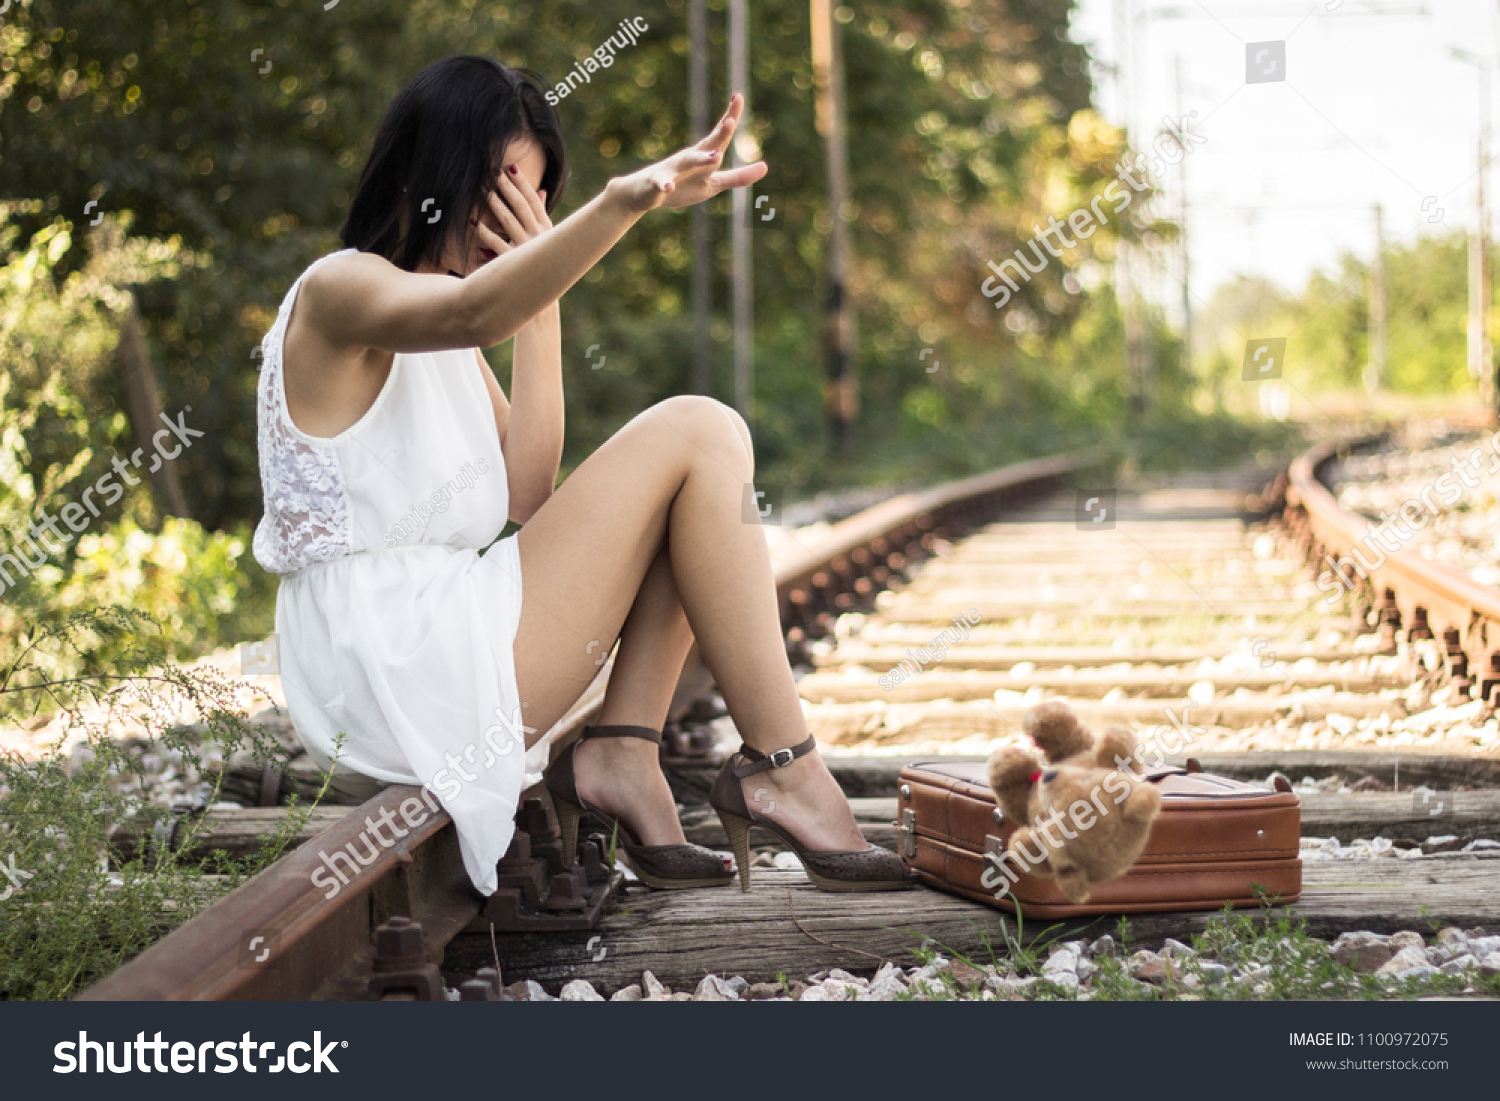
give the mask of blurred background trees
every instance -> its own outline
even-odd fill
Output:
[[[67,499],[110,457],[136,447],[126,386],[133,319],[163,407],[207,433],[179,458],[180,507],[144,482],[54,563],[59,584],[75,577],[131,601],[177,586],[200,596],[157,603],[200,635],[268,633],[271,582],[248,559],[248,531],[260,510],[254,402],[258,346],[291,282],[311,260],[340,246],[335,235],[379,120],[395,91],[423,65],[453,53],[484,53],[557,79],[629,18],[643,17],[650,29],[559,105],[573,168],[560,216],[595,194],[609,178],[697,139],[688,129],[688,0],[522,0],[501,5],[467,0],[207,1],[164,7],[134,0],[16,0],[0,21],[0,266],[0,346],[7,386],[0,390],[0,430],[10,507],[22,516],[46,498]],[[861,401],[851,450],[835,454],[825,418],[821,340],[829,227],[823,139],[815,130],[808,0],[759,0],[750,7],[750,133],[771,170],[756,190],[777,213],[753,232],[758,477],[791,499],[851,483],[914,483],[1098,441],[1161,463],[1199,447],[1229,453],[1259,430],[1223,412],[1227,381],[1239,377],[1233,330],[1212,316],[1295,325],[1299,359],[1320,383],[1353,385],[1363,364],[1365,321],[1358,260],[1294,293],[1249,283],[1224,288],[1201,324],[1193,366],[1173,329],[1148,309],[1154,403],[1143,413],[1131,406],[1120,314],[1108,275],[1119,235],[1169,242],[1174,227],[1151,218],[1144,201],[1036,274],[1002,311],[980,293],[987,266],[1026,244],[1039,226],[1087,205],[1128,157],[1123,135],[1096,115],[1087,52],[1067,32],[1072,0],[914,0],[837,7],[847,102],[854,361]],[[686,212],[649,216],[564,298],[563,360],[568,403],[567,469],[645,405],[692,387],[691,242]],[[1389,255],[1391,386],[1441,389],[1463,382],[1461,241],[1427,241]],[[711,203],[715,396],[731,398],[729,198]],[[728,100],[725,0],[708,0],[710,115]],[[508,385],[509,350],[486,353]],[[584,350],[598,343],[607,365],[594,371]]]

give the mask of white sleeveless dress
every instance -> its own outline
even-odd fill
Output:
[[[375,789],[370,781],[424,785],[455,821],[466,869],[475,887],[486,896],[496,889],[496,864],[510,843],[526,765],[512,649],[522,605],[520,558],[514,535],[491,545],[507,523],[509,486],[489,392],[474,348],[395,356],[389,377],[371,408],[356,424],[333,438],[308,437],[291,422],[284,394],[283,342],[303,272],[289,290],[263,343],[257,409],[259,456],[265,511],[254,535],[253,554],[264,569],[282,576],[275,609],[280,672],[293,725],[314,760],[349,786]]]

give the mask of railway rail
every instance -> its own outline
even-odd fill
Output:
[[[1316,446],[1270,486],[1122,492],[1113,524],[1080,520],[1071,483],[1091,467],[1092,455],[1055,456],[889,500],[834,526],[822,541],[777,569],[777,589],[790,655],[812,669],[798,680],[809,721],[871,840],[897,847],[895,775],[903,761],[934,752],[976,752],[1015,733],[1020,712],[1041,697],[1066,696],[1086,722],[1190,727],[1204,768],[1262,779],[1275,767],[1296,776],[1342,775],[1380,792],[1304,791],[1304,833],[1347,841],[1379,831],[1413,847],[1429,833],[1470,836],[1500,824],[1500,763],[1474,752],[1372,753],[1391,737],[1389,718],[1433,699],[1500,700],[1500,593],[1411,554],[1392,554],[1335,614],[1319,604],[1318,573],[1363,535],[1366,521],[1341,509],[1317,477],[1348,440]],[[977,948],[998,916],[969,902],[923,890],[879,896],[825,897],[760,849],[755,892],[625,890],[601,859],[602,837],[575,868],[563,868],[552,813],[540,792],[528,793],[496,896],[482,900],[467,886],[451,822],[439,811],[378,851],[334,891],[329,856],[420,804],[419,789],[392,787],[310,837],[298,849],[86,992],[84,999],[442,998],[444,982],[476,1001],[501,997],[500,977],[553,983],[583,976],[605,991],[639,981],[644,969],[678,984],[727,970],[754,980],[833,966],[866,971],[928,939],[959,948]],[[1300,910],[1314,932],[1410,927],[1419,908],[1466,926],[1500,923],[1500,902],[1486,890],[1500,866],[1480,853],[1380,861],[1375,883],[1351,883],[1342,862],[1308,860]],[[716,768],[706,727],[668,738],[666,763],[691,841],[725,848],[719,825],[700,803]],[[1178,936],[1202,927],[1204,915],[1151,915],[1136,923],[1142,937]],[[558,746],[587,722],[601,700],[608,666],[557,728]],[[1453,792],[1437,814],[1414,802],[1413,784]]]

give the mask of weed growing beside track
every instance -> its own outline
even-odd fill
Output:
[[[165,645],[154,621],[121,607],[86,612],[31,628],[0,656],[0,721],[18,722],[45,712],[62,712],[67,734],[36,758],[0,753],[0,999],[66,999],[128,960],[203,907],[277,859],[297,835],[311,806],[294,810],[260,852],[234,858],[220,851],[186,857],[202,821],[198,812],[218,801],[224,773],[216,766],[241,749],[268,759],[279,748],[267,730],[251,725],[236,703],[233,684],[212,671],[182,669],[167,663]],[[191,801],[171,801],[145,766],[152,756],[197,782]],[[143,822],[152,840],[127,860],[112,854],[111,832],[128,821]],[[168,716],[196,715],[194,725],[175,724]],[[109,654],[107,665],[91,656]]]

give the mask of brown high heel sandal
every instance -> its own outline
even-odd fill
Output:
[[[742,891],[749,891],[751,862],[748,831],[755,825],[777,836],[795,853],[811,883],[825,891],[852,892],[904,889],[915,885],[915,878],[898,854],[870,843],[865,850],[831,851],[809,850],[780,825],[752,811],[746,803],[740,780],[758,773],[787,766],[816,748],[816,739],[810,735],[803,743],[764,754],[746,745],[727,760],[712,787],[709,800],[729,838],[738,865]],[[748,764],[736,765],[739,758],[749,760]]]
[[[618,725],[612,726],[585,727],[581,736],[567,747],[545,772],[544,780],[557,812],[562,832],[564,859],[570,863],[575,859],[580,820],[586,816],[601,823],[605,831],[616,833],[627,861],[639,879],[652,888],[664,890],[726,885],[733,880],[735,873],[717,853],[697,845],[646,846],[639,844],[624,823],[615,817],[586,803],[578,794],[574,766],[574,756],[578,745],[588,738],[638,738],[660,744],[662,733],[645,727]]]

